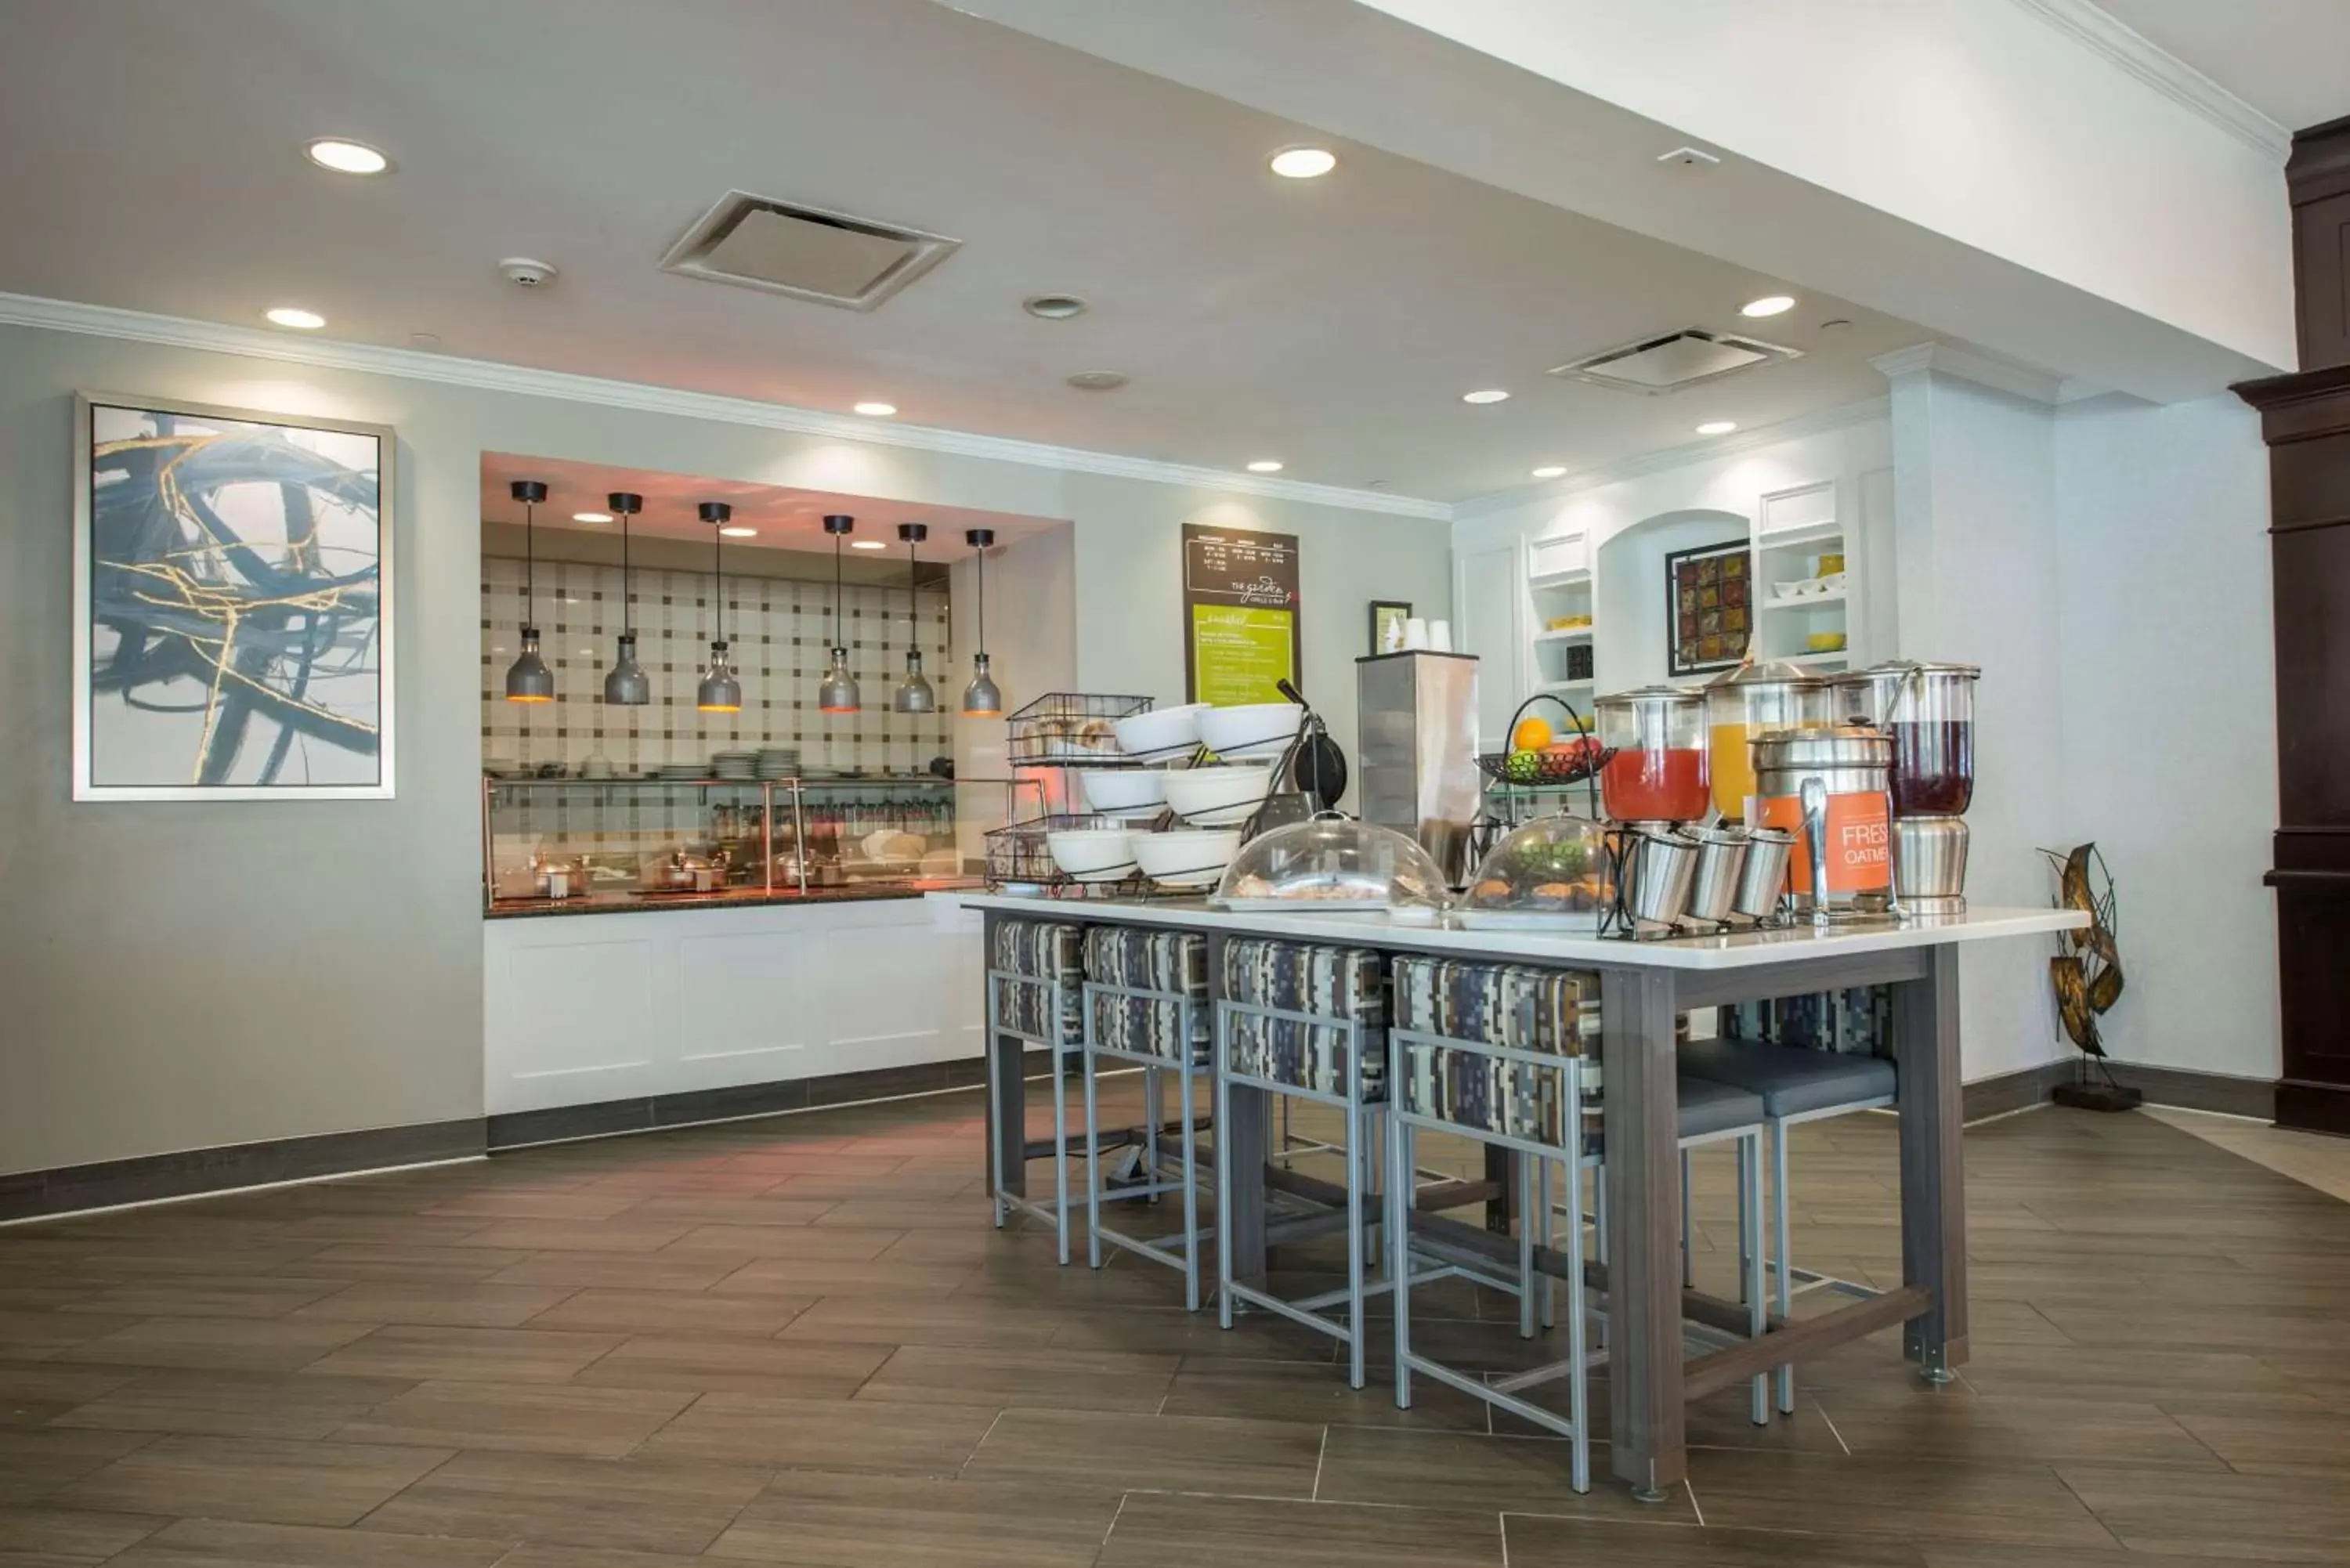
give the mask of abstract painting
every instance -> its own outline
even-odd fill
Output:
[[[393,794],[390,535],[392,432],[390,429],[154,400],[88,396],[77,399],[75,799],[81,800],[388,799]]]

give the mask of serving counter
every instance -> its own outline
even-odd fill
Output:
[[[1616,1475],[1648,1498],[1686,1477],[1683,1401],[1734,1385],[1777,1365],[1900,1323],[1908,1353],[1929,1376],[1944,1379],[1967,1355],[1964,1196],[1960,1152],[1959,951],[1966,944],[2056,933],[2085,923],[2070,911],[1982,909],[1939,924],[1795,928],[1700,939],[1639,942],[1523,930],[1468,930],[1374,915],[1216,911],[1201,903],[972,895],[940,895],[982,913],[989,925],[1014,919],[1197,929],[1207,937],[1210,987],[1221,985],[1223,941],[1252,935],[1376,950],[1384,958],[1423,953],[1596,973],[1600,995],[1605,1189],[1610,1251],[1606,1266],[1538,1247],[1537,1268],[1555,1275],[1575,1269],[1609,1297],[1610,1459]],[[1898,1066],[1904,1281],[1882,1294],[1795,1322],[1773,1317],[1766,1333],[1687,1360],[1682,1319],[1746,1333],[1747,1307],[1682,1288],[1675,1015],[1683,1010],[1873,985],[1891,987],[1892,1051]],[[1213,1130],[1236,1151],[1228,1201],[1235,1280],[1260,1281],[1265,1273],[1267,1178],[1294,1191],[1299,1179],[1274,1170],[1266,1094],[1232,1084],[1228,1124]],[[1019,1040],[991,1038],[990,1153],[1007,1183],[1021,1182],[1029,1153]],[[1467,1226],[1422,1210],[1411,1216],[1412,1232],[1460,1241]],[[1519,1190],[1507,1166],[1490,1171],[1497,1196]]]

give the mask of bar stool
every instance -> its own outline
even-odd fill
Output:
[[[1735,1037],[1686,1043],[1678,1058],[1683,1073],[1759,1096],[1762,1105],[1769,1147],[1773,1213],[1770,1259],[1765,1266],[1773,1280],[1773,1310],[1783,1322],[1791,1312],[1794,1278],[1804,1279],[1807,1289],[1823,1286],[1865,1299],[1879,1293],[1865,1286],[1794,1267],[1791,1251],[1788,1128],[1794,1125],[1894,1105],[1898,1084],[1893,1061],[1877,1055],[1819,1050]],[[1783,1362],[1777,1369],[1779,1410],[1794,1411],[1794,1364]]]
[[[1214,1074],[1205,940],[1195,933],[1099,925],[1086,932],[1083,1073],[1089,1265],[1102,1268],[1104,1241],[1178,1270],[1184,1275],[1186,1310],[1200,1310],[1201,1277],[1194,1081]],[[1138,1064],[1145,1074],[1144,1179],[1116,1193],[1120,1200],[1179,1195],[1183,1207],[1181,1250],[1110,1229],[1103,1223],[1097,1073],[1103,1059]],[[1165,1180],[1159,1156],[1160,1116],[1157,1086],[1161,1073],[1172,1073],[1180,1088],[1180,1179]]]
[[[1409,1407],[1411,1375],[1415,1370],[1570,1439],[1572,1485],[1589,1490],[1586,1317],[1579,1230],[1586,1172],[1597,1177],[1604,1149],[1596,1118],[1599,1065],[1587,1055],[1596,1040],[1596,983],[1586,975],[1501,965],[1404,957],[1396,961],[1388,1164],[1389,1272],[1395,1282],[1395,1373],[1398,1407]],[[1566,1176],[1563,1209],[1577,1230],[1567,1275],[1567,1358],[1490,1381],[1436,1361],[1410,1348],[1409,1292],[1430,1276],[1416,1272],[1409,1225],[1414,1199],[1417,1132],[1426,1127],[1515,1151],[1521,1169],[1519,1293],[1521,1335],[1532,1335],[1538,1297],[1544,1324],[1551,1322],[1552,1279],[1536,1273],[1536,1250],[1551,1243],[1550,1165],[1556,1161]],[[1762,1119],[1759,1097],[1716,1083],[1680,1078],[1678,1139],[1683,1150],[1721,1140],[1738,1144],[1746,1190],[1760,1194]],[[1767,1333],[1760,1262],[1760,1203],[1741,1201],[1741,1230],[1748,1235],[1750,1334]],[[1566,1417],[1517,1397],[1519,1390],[1565,1376],[1569,1381]],[[1753,1379],[1754,1420],[1768,1420],[1767,1376]]]
[[[1386,999],[1383,969],[1377,952],[1256,938],[1234,938],[1223,944],[1214,1007],[1215,1155],[1220,1324],[1230,1329],[1237,1303],[1270,1311],[1337,1340],[1347,1347],[1349,1385],[1365,1386],[1366,1204],[1375,1187],[1376,1122],[1387,1097]],[[1234,1280],[1230,1195],[1232,1187],[1231,1090],[1237,1085],[1328,1106],[1343,1113],[1338,1151],[1344,1163],[1347,1246],[1347,1284],[1340,1289],[1287,1301]],[[1343,1322],[1324,1311],[1342,1302],[1347,1309]]]
[[[1051,1149],[1055,1177],[1055,1200],[1049,1208],[1010,1189],[999,1140],[992,1140],[991,1179],[994,1225],[1002,1229],[1013,1209],[1054,1224],[1061,1265],[1070,1261],[1069,1204],[1066,1089],[1067,1058],[1082,1054],[1084,959],[1081,927],[1062,922],[1004,919],[994,926],[988,959],[987,985],[988,1064],[990,1105],[998,1104],[996,1037],[1006,1034],[1050,1053],[1054,1128]]]

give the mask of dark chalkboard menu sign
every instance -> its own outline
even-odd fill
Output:
[[[1188,700],[1221,705],[1284,701],[1277,682],[1297,683],[1302,655],[1299,611],[1298,540],[1293,535],[1186,524],[1181,529]]]

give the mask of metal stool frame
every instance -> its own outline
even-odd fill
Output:
[[[1177,1270],[1184,1275],[1187,1310],[1197,1312],[1201,1305],[1201,1230],[1198,1221],[1198,1161],[1194,1080],[1214,1075],[1214,1060],[1192,1061],[1188,1057],[1200,1002],[1187,992],[1159,991],[1087,980],[1084,984],[1082,1049],[1089,1266],[1103,1268],[1103,1241]],[[1146,1071],[1145,1182],[1112,1194],[1113,1200],[1146,1199],[1171,1193],[1180,1194],[1184,1208],[1183,1241],[1180,1251],[1165,1244],[1112,1231],[1101,1221],[1097,1061],[1105,1057],[1139,1064]],[[1176,1003],[1180,1011],[1178,1033],[1187,1058],[1180,1063],[1154,1054],[1106,1045],[1096,1039],[1093,1001],[1098,995]],[[1181,1151],[1180,1180],[1164,1180],[1159,1149],[1160,1115],[1157,1091],[1159,1071],[1173,1072],[1179,1079]]]
[[[1783,1322],[1791,1312],[1796,1280],[1802,1281],[1802,1292],[1824,1288],[1861,1300],[1873,1299],[1883,1293],[1859,1283],[1803,1269],[1793,1264],[1790,1236],[1791,1193],[1787,1129],[1795,1125],[1896,1106],[1896,1096],[1881,1096],[1780,1117],[1766,1117],[1765,1127],[1771,1169],[1773,1248],[1762,1267],[1773,1281],[1773,1308]],[[1794,1411],[1794,1363],[1781,1363],[1776,1371],[1778,1409],[1784,1415]],[[1930,1366],[1927,1372],[1928,1380],[1947,1383],[1954,1376],[1944,1368],[1939,1377]]]
[[[1217,1211],[1219,1323],[1223,1329],[1232,1327],[1236,1303],[1274,1313],[1336,1340],[1347,1347],[1349,1386],[1365,1387],[1365,1304],[1368,1297],[1390,1287],[1388,1282],[1366,1285],[1365,1194],[1378,1186],[1373,1168],[1379,1140],[1375,1124],[1384,1103],[1365,1099],[1364,1087],[1366,1027],[1361,1021],[1284,1010],[1218,997],[1213,1016],[1214,1160]],[[1232,1266],[1230,1161],[1235,1155],[1222,1129],[1231,1127],[1230,1091],[1234,1084],[1329,1106],[1345,1113],[1341,1151],[1347,1166],[1347,1283],[1342,1289],[1286,1301],[1235,1281]],[[1343,1096],[1232,1071],[1229,1061],[1230,1022],[1236,1013],[1344,1032],[1347,1052],[1346,1089]],[[1345,1301],[1348,1316],[1344,1324],[1318,1310]],[[1383,1237],[1379,1255],[1383,1270],[1388,1251]]]
[[[1000,1016],[998,981],[1047,991],[1045,1015],[1057,1028],[1064,1015],[1066,1000],[1076,991],[1076,982],[989,968],[986,971],[986,1023],[990,1042],[1003,1034],[1047,1050],[1051,1055],[1053,1087],[1053,1154],[1055,1179],[1055,1199],[1051,1207],[1007,1189],[1000,1144],[992,1144],[990,1178],[995,1227],[1004,1228],[1011,1210],[1054,1225],[1060,1265],[1070,1262],[1068,1143],[1066,1122],[1066,1057],[1084,1054],[1082,1043],[1046,1039],[1005,1027]],[[997,1082],[999,1054],[992,1046],[987,1053],[988,1092],[991,1105],[1000,1103]]]

